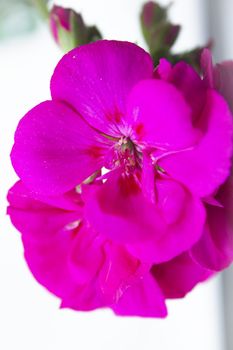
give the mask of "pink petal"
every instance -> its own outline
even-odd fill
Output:
[[[47,200],[47,203],[37,199],[34,199],[34,194],[23,185],[22,182],[17,182],[9,191],[8,196],[9,206],[7,211],[15,227],[23,234],[27,235],[35,241],[45,240],[46,241],[54,237],[58,231],[62,230],[70,223],[79,220],[82,216],[82,208],[80,200],[80,196],[76,193],[77,204],[72,207],[70,204],[71,202],[67,201],[68,195],[65,195],[53,198],[53,202],[57,202],[56,205],[51,204],[52,200]],[[66,206],[68,202],[70,206]]]
[[[227,267],[233,260],[233,185],[233,175],[231,175],[226,182],[220,189],[217,196],[217,200],[221,203],[222,207],[208,206],[207,215],[207,224],[204,232],[199,242],[193,247],[192,252],[193,257],[201,264],[205,267],[217,271]]]
[[[161,79],[171,83],[181,92],[192,110],[192,118],[194,122],[198,117],[204,107],[206,95],[206,84],[202,81],[200,77],[194,69],[188,64],[182,61],[178,63],[173,66],[171,66],[170,62],[165,59],[161,59],[156,71],[156,75],[158,79]]]
[[[81,284],[73,270],[70,266],[70,254],[73,244],[74,232],[65,230],[65,231],[57,232],[57,235],[52,239],[46,242],[45,241],[35,242],[24,235],[23,240],[26,260],[32,273],[39,283],[46,287],[50,291],[62,299],[61,307],[69,307],[78,310],[90,310],[104,306],[100,293],[95,284],[95,279],[91,280],[88,284]]]
[[[157,79],[161,79],[165,81],[169,81],[172,70],[172,65],[167,59],[163,58],[161,58],[158,65],[155,70],[154,73],[154,78]]]
[[[191,251],[192,257],[197,263],[205,268],[210,269],[214,271],[220,271],[230,265],[233,259],[233,253],[229,254],[228,250],[229,248],[225,249],[224,244],[229,243],[225,226],[224,220],[225,218],[220,215],[217,211],[211,213],[217,215],[217,220],[214,220],[214,222],[218,224],[217,228],[213,226],[213,219],[211,222],[211,227],[207,224],[200,239],[193,247]],[[220,238],[223,242],[219,245],[216,240],[220,240]],[[220,224],[224,225],[223,229],[220,230]]]
[[[90,283],[97,275],[102,267],[105,258],[102,246],[104,241],[95,233],[89,228],[82,226],[75,238],[70,255],[70,268],[74,277],[78,284],[83,285]]]
[[[128,100],[128,108],[127,113],[129,125],[133,125],[133,134],[130,138],[146,145],[168,149],[180,149],[191,145],[195,142],[198,135],[197,131],[193,129],[192,124],[191,112],[189,107],[182,95],[173,85],[161,80],[153,79],[140,82],[133,89]]]
[[[191,66],[184,62],[178,62],[173,68],[169,78],[169,82],[173,84],[182,93],[192,110],[193,121],[195,122],[198,118],[203,109],[205,104],[206,94],[206,87],[200,77],[197,73]]]
[[[205,133],[198,144],[191,149],[184,151],[171,154],[160,159],[158,163],[172,178],[176,179],[184,184],[193,192],[199,196],[207,196],[212,194],[226,179],[229,174],[231,164],[232,144],[232,117],[227,105],[223,99],[218,94],[210,90],[208,92],[206,105],[200,120],[205,121],[208,123]]]
[[[159,285],[166,299],[167,298],[182,298],[196,286],[196,284],[205,280],[212,275],[209,270],[203,268],[192,259],[189,253],[184,253],[168,262],[158,265],[154,265],[151,272],[154,277]]]
[[[72,242],[72,232],[62,231],[56,231],[56,234],[51,235],[49,239],[36,241],[28,235],[23,235],[22,237],[24,248],[24,254],[28,265],[35,279],[52,293],[61,298],[70,293],[74,285],[71,274],[69,273],[68,262],[68,257]],[[45,218],[41,217],[41,221]],[[24,218],[27,218],[25,214]]]
[[[122,296],[116,304],[112,306],[113,310],[117,315],[126,316],[156,317],[163,318],[167,316],[167,312],[165,303],[163,295],[158,285],[154,279],[148,274],[141,279],[135,282],[135,284],[129,287]]]
[[[104,40],[82,46],[73,50],[64,56],[56,68],[51,81],[51,91],[53,99],[64,101],[72,106],[94,127],[103,132],[109,135],[116,136],[120,136],[119,127],[124,119],[126,104],[126,99],[133,86],[139,81],[143,79],[151,78],[153,74],[153,63],[151,57],[145,51],[134,44],[126,42],[114,41],[108,41]]]
[[[78,228],[78,224],[80,217],[78,212],[63,210],[33,199],[32,193],[25,188],[21,183],[19,183],[11,189],[8,197],[10,204],[8,211],[12,221],[21,232],[25,253],[25,258],[32,273],[38,282],[50,291],[62,299],[62,304],[64,308],[68,304],[72,307],[79,310],[90,310],[104,305],[100,295],[95,288],[95,277],[86,285],[80,285],[77,276],[78,272],[74,270],[74,266],[71,266],[72,256],[75,246],[77,249],[76,240],[79,236]],[[59,205],[63,202],[58,199]],[[82,259],[79,256],[79,264]],[[90,237],[86,237],[86,240],[90,239]],[[87,236],[90,233],[86,232]]]
[[[62,299],[61,308],[70,308],[79,311],[89,311],[94,310],[98,308],[106,307],[107,306],[102,299],[102,293],[100,292],[97,279],[94,279],[91,284],[81,285],[77,285],[76,288]]]
[[[69,211],[74,211],[77,213],[79,212],[81,216],[83,203],[80,195],[74,190],[71,191],[58,196],[46,196],[36,193],[25,186],[22,181],[18,181],[9,191],[7,197],[9,202],[13,204],[14,207],[25,209],[37,208],[37,204],[39,201],[39,208],[41,208],[42,204],[46,206],[44,207],[51,206],[57,208],[63,209]]]
[[[69,272],[68,265],[68,257],[73,238],[73,232],[65,229],[66,225],[72,221],[77,220],[77,215],[72,214],[67,212],[44,205],[43,203],[37,202],[30,209],[30,200],[28,199],[27,206],[17,208],[12,201],[8,211],[14,225],[21,231],[24,248],[25,258],[32,273],[37,280],[50,291],[61,298],[68,293],[73,287],[72,277]],[[33,201],[31,198],[31,205]]]
[[[104,138],[92,129],[75,113],[66,105],[59,102],[48,101],[42,103],[30,111],[20,122],[16,131],[15,138],[15,143],[11,155],[13,165],[18,175],[25,183],[29,187],[36,193],[49,194],[53,194],[64,193],[73,188],[102,167],[104,160],[105,150],[110,141]]]
[[[101,232],[102,235],[115,241],[121,243],[129,243],[137,241],[142,242],[152,238],[155,232],[161,232],[164,228],[165,223],[161,218],[161,212],[155,210],[155,207],[144,199],[143,195],[133,177],[123,178],[118,174],[109,179],[101,186],[92,185],[84,191],[85,209],[85,213],[87,220],[94,228],[97,232]]]
[[[152,238],[146,242],[136,242],[132,245],[129,246],[129,250],[133,255],[140,256],[143,261],[149,261],[153,263],[158,263],[167,261],[190,248],[199,240],[202,233],[205,221],[205,210],[200,200],[194,196],[184,187],[174,181],[167,179],[155,179],[156,195],[156,206],[154,206],[154,210],[160,212],[161,218],[160,218],[165,224],[165,229],[161,233],[157,230]]]
[[[140,261],[128,253],[124,246],[118,245],[111,242],[106,242],[103,247],[105,254],[105,261],[100,271],[99,280],[100,288],[103,294],[105,301],[109,304],[116,303],[125,291],[130,286],[134,283],[136,279],[140,279]]]
[[[105,237],[117,242],[124,244],[131,253],[146,263],[152,263],[164,261],[170,259],[180,253],[189,248],[199,239],[202,232],[205,219],[205,212],[200,201],[191,195],[188,191],[178,184],[172,181],[162,180],[155,184],[158,192],[158,197],[156,205],[146,200],[133,178],[128,178],[116,177],[107,180],[105,184],[101,186],[97,186],[93,185],[84,191],[85,205],[85,215],[88,222],[99,232]]]

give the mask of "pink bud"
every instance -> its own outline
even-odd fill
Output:
[[[60,26],[67,31],[70,31],[71,28],[70,19],[71,12],[75,12],[73,10],[64,8],[56,5],[54,5],[50,13],[50,27],[53,35],[57,43],[59,41],[58,28],[58,26]]]

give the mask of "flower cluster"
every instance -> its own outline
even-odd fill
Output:
[[[152,317],[163,317],[167,314],[165,299],[183,297],[197,284],[229,265],[233,257],[233,227],[230,213],[232,206],[232,183],[231,168],[232,146],[232,115],[226,101],[218,91],[216,76],[221,77],[221,69],[213,69],[208,51],[204,52],[202,59],[204,78],[200,77],[193,68],[183,61],[173,65],[163,58],[155,70],[151,56],[133,43],[103,40],[76,48],[65,55],[58,64],[51,79],[51,100],[43,102],[28,112],[18,125],[11,157],[13,165],[20,179],[9,192],[8,197],[10,203],[8,211],[13,223],[21,233],[27,262],[35,278],[43,285],[62,300],[62,306],[80,310],[90,310],[102,307],[110,307],[116,314]]]

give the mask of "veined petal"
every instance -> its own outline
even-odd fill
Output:
[[[80,114],[89,124],[102,132],[112,136],[120,136],[119,128],[122,124],[124,120],[126,112],[126,99],[133,86],[140,80],[151,78],[153,74],[153,63],[149,54],[136,45],[128,42],[112,41],[103,40],[76,48],[64,56],[56,68],[51,81],[51,92],[53,99],[65,101],[78,111]]]
[[[160,159],[158,163],[172,178],[176,179],[184,184],[195,194],[202,197],[210,195],[225,181],[230,172],[232,148],[232,116],[226,103],[220,95],[209,89],[207,96],[207,101],[202,114],[202,119],[207,123],[205,132],[198,144],[191,149],[171,154]]]
[[[15,170],[24,183],[35,192],[47,195],[64,193],[72,189],[102,167],[104,163],[104,158],[106,147],[111,141],[105,138],[92,129],[88,124],[81,119],[79,115],[62,102],[46,101],[32,109],[20,122],[15,134],[15,143],[12,150],[11,157]]]
[[[166,149],[181,149],[193,145],[196,141],[200,133],[192,127],[192,120],[191,111],[182,94],[170,83],[156,79],[141,81],[134,87],[128,99],[127,120],[129,125],[132,125],[133,130],[131,138],[137,142],[150,146]]]

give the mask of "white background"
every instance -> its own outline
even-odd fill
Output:
[[[61,54],[54,44],[45,28],[29,36],[0,44],[0,110],[1,114],[0,123],[0,224],[0,350],[59,350],[63,349],[76,350],[108,350],[144,349],[149,350],[223,350],[223,344],[220,281],[216,278],[206,284],[198,286],[186,299],[168,302],[169,315],[166,320],[131,318],[118,318],[109,311],[99,311],[86,314],[59,309],[59,300],[52,296],[33,279],[23,259],[23,252],[19,233],[13,228],[5,214],[6,208],[6,192],[16,179],[9,160],[9,155],[13,140],[13,134],[19,120],[27,110],[43,100],[49,98],[49,80],[53,70]],[[143,44],[138,27],[137,18],[142,0],[80,0],[78,1],[60,1],[63,5],[72,6],[81,11],[90,24],[96,23],[107,38],[131,40]],[[182,23],[184,29],[176,48],[186,49],[198,44],[202,44],[207,40],[205,14],[202,10],[203,0],[175,0],[170,14],[176,23]]]

